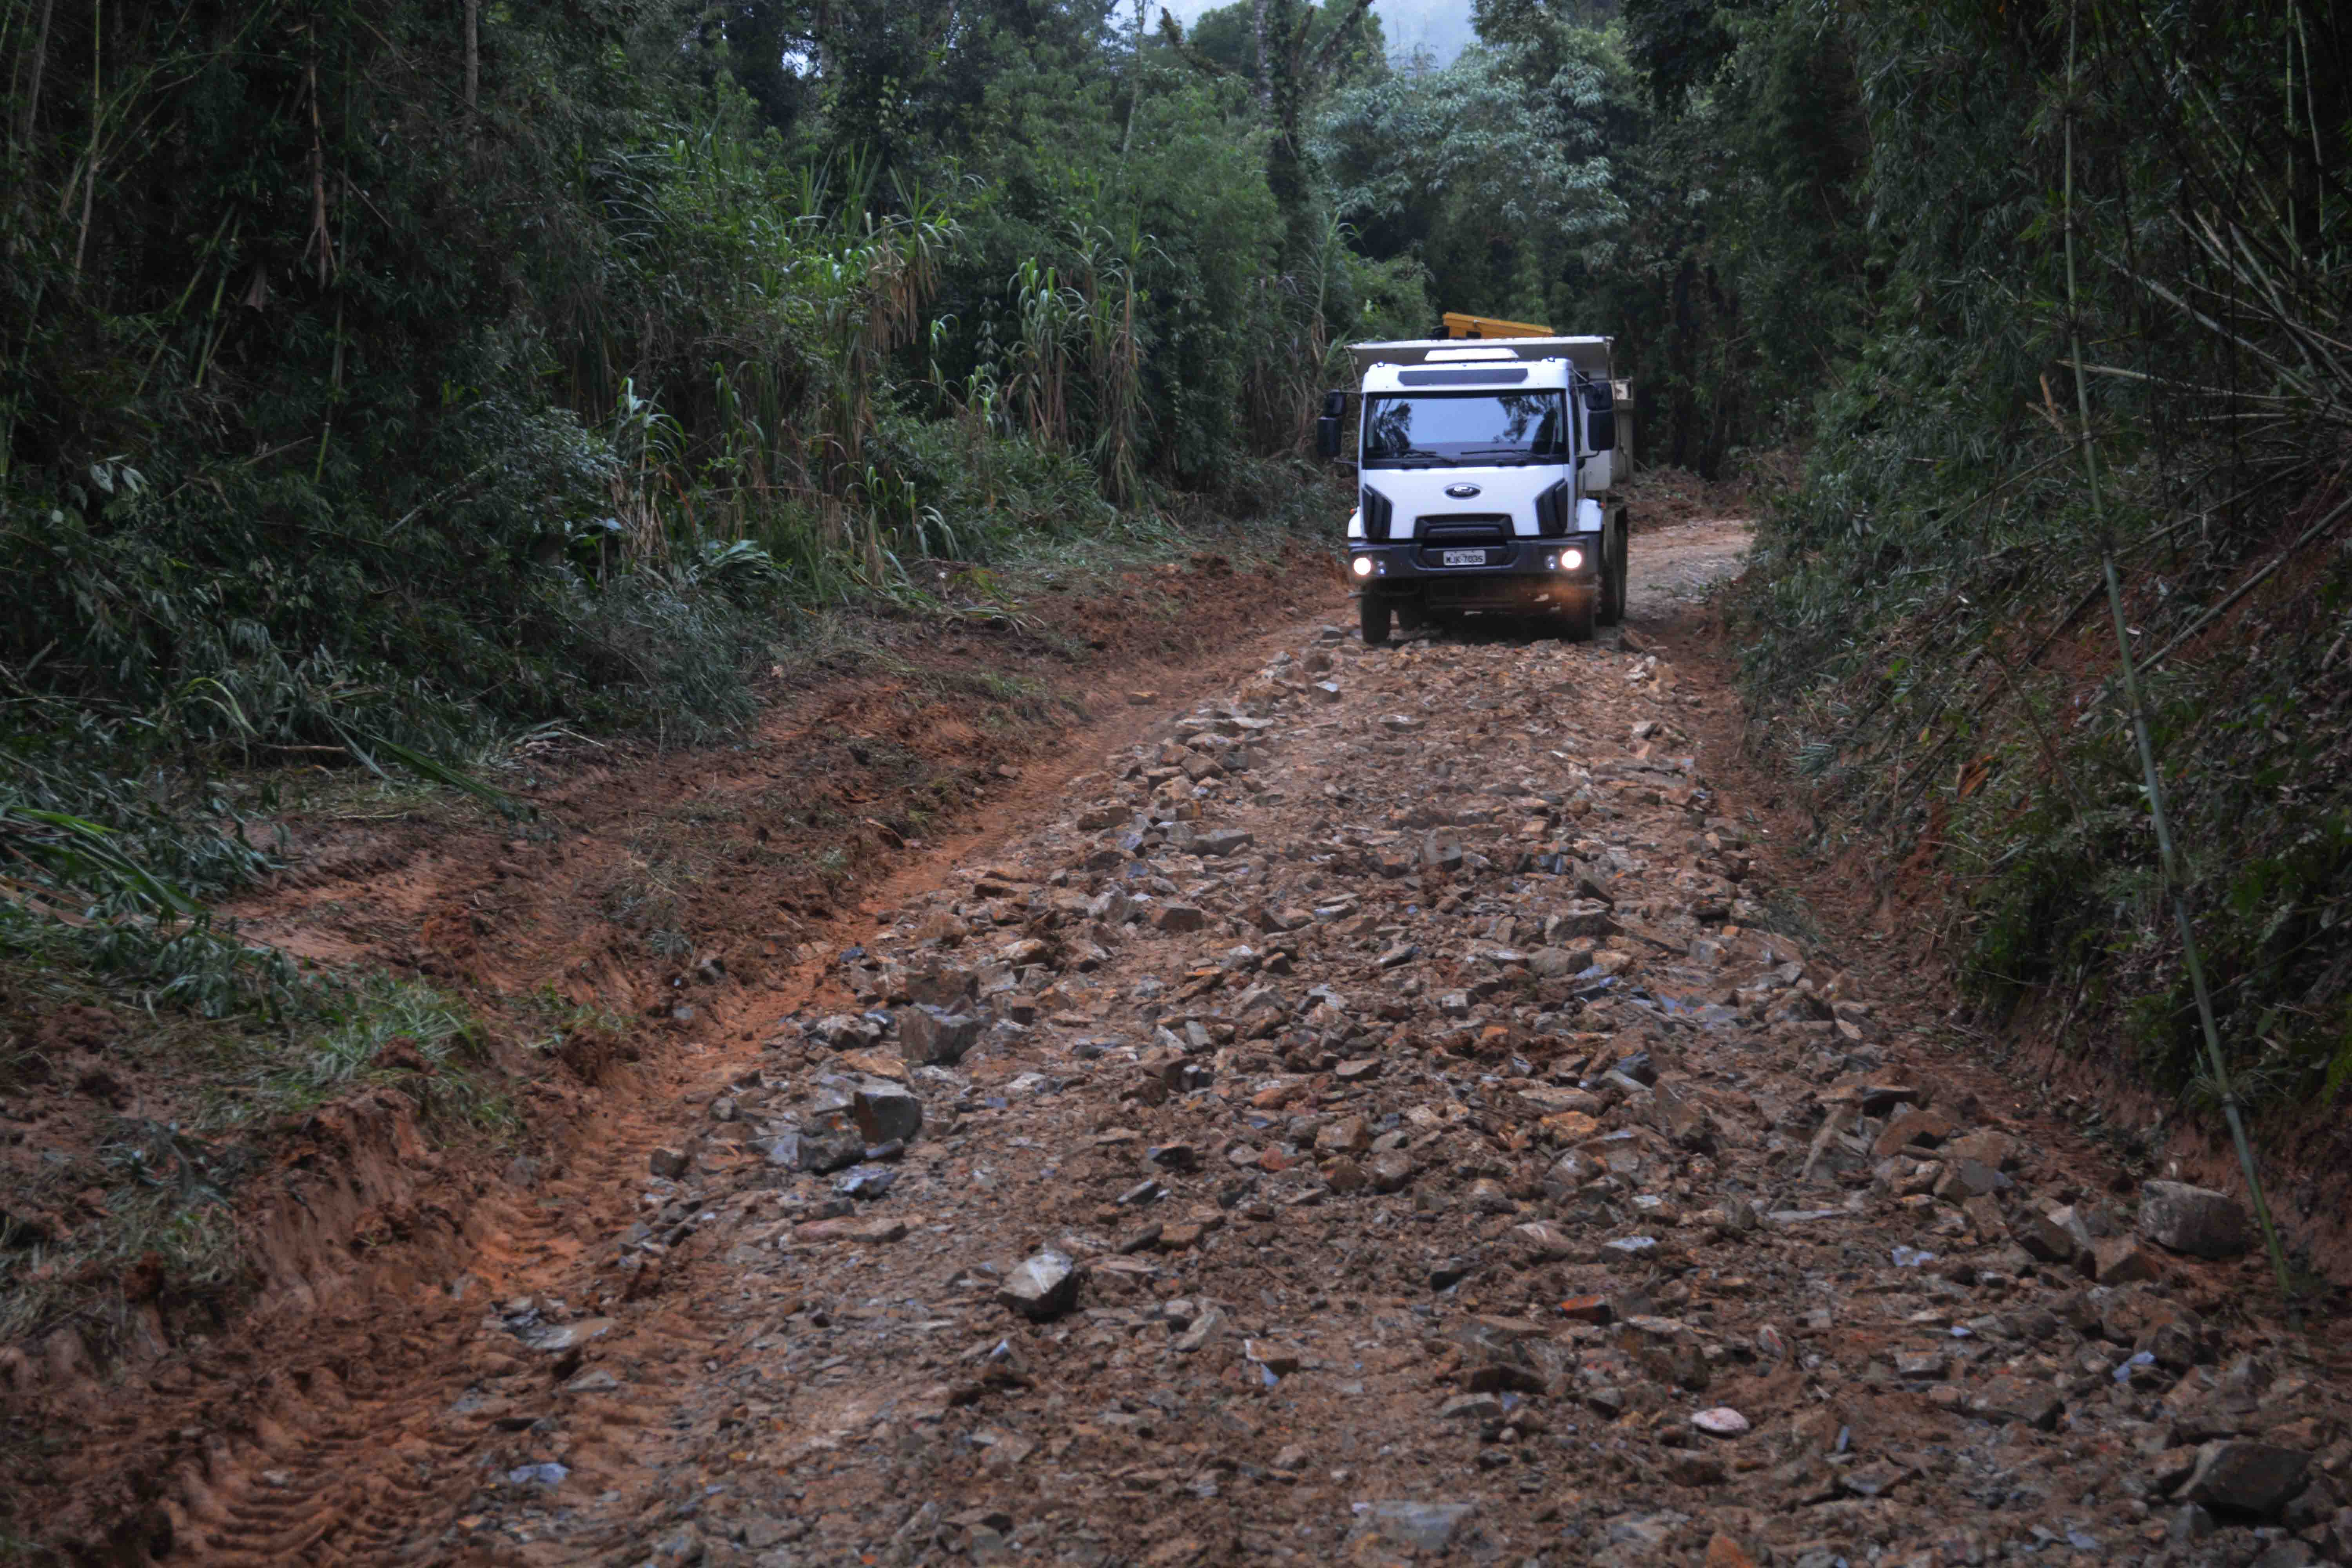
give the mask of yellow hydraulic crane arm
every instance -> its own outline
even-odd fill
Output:
[[[1556,335],[1550,327],[1459,312],[1444,312],[1443,321],[1447,337],[1456,339],[1545,338]]]

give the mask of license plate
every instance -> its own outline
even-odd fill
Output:
[[[1442,564],[1447,566],[1483,566],[1486,561],[1486,552],[1482,549],[1465,550],[1445,550],[1441,552]]]

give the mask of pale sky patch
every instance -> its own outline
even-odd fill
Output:
[[[1426,45],[1441,66],[1450,63],[1465,46],[1475,41],[1469,0],[1376,0],[1373,8],[1381,20],[1392,60],[1410,55],[1417,45]],[[1202,13],[1216,8],[1224,0],[1166,0],[1165,7],[1189,26]],[[1151,0],[1147,13],[1149,25],[1156,27],[1161,0]]]

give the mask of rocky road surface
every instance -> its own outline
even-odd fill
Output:
[[[1370,650],[1311,624],[1254,679],[1177,703],[1157,732],[1073,781],[1059,809],[877,910],[865,941],[810,953],[824,988],[709,1085],[689,1123],[628,1176],[640,1222],[582,1255],[562,1294],[476,1300],[471,1386],[383,1450],[355,1428],[324,1463],[380,1466],[368,1561],[625,1564],[1227,1563],[2262,1563],[2352,1558],[2342,1348],[2273,1322],[2234,1202],[2169,1184],[2125,1190],[1948,1050],[1863,954],[1786,931],[1756,813],[1713,784],[1688,743],[1703,703],[1670,656],[1493,633]],[[298,1561],[333,1529],[255,1535],[255,1511],[299,1474],[240,1491],[246,1560]],[[189,1560],[234,1561],[226,1510],[180,1519]]]

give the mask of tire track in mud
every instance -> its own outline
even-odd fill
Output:
[[[492,1189],[469,1215],[467,1268],[448,1284],[421,1280],[404,1301],[374,1296],[343,1317],[387,1315],[357,1349],[334,1331],[313,1352],[294,1329],[281,1365],[258,1378],[219,1413],[247,1432],[205,1445],[173,1531],[179,1553],[204,1562],[353,1563],[434,1560],[448,1521],[480,1483],[480,1460],[498,1447],[507,1427],[553,1394],[542,1363],[493,1326],[497,1300],[557,1294],[572,1287],[594,1236],[614,1227],[625,1211],[614,1196],[668,1127],[654,1099],[614,1095],[616,1104],[575,1130],[573,1160],[524,1190]]]
[[[755,1055],[766,1021],[805,1002],[821,973],[785,959],[695,989],[691,1023],[662,1022],[641,1063],[589,1061],[585,1089],[557,1079],[522,1087],[554,1111],[551,1131],[499,1181],[468,1177],[471,1192],[429,1191],[419,1198],[457,1233],[404,1263],[399,1244],[343,1268],[313,1257],[274,1299],[272,1318],[142,1370],[159,1398],[111,1397],[75,1428],[68,1538],[113,1559],[257,1563],[437,1562],[475,1555],[452,1526],[472,1498],[541,1456],[529,1428],[558,1409],[589,1416],[588,1465],[629,1474],[672,1405],[643,1391],[563,1393],[551,1363],[509,1332],[511,1305],[549,1317],[617,1316],[614,1333],[661,1367],[690,1367],[722,1345],[733,1324],[703,1320],[669,1290],[625,1300],[628,1280],[599,1279],[595,1247],[629,1229],[650,1152],[675,1135],[688,1101],[705,1100]],[[343,833],[324,842],[325,862],[289,871],[275,917],[265,908],[255,931],[298,938],[316,910],[360,909],[345,924],[406,954],[420,914],[438,972],[486,965],[506,986],[585,980],[635,1014],[660,979],[583,942],[561,890],[533,896],[531,879],[571,888],[621,849],[593,813],[628,814],[664,797],[660,782],[600,763],[568,784],[558,816],[592,830],[553,845],[466,843],[404,825],[374,847]],[[697,791],[772,788],[776,767],[729,754],[676,763]],[[997,809],[1021,813],[1068,770],[1066,752],[1020,773],[999,767],[988,778]],[[1146,711],[1111,700],[1084,731],[1091,746],[1150,722]],[[1169,684],[1198,666],[1151,662],[1092,672],[1093,681]],[[879,696],[855,691],[825,701],[835,720],[870,729]],[[1210,668],[1237,668],[1254,657],[1257,634],[1208,651]],[[328,936],[323,957],[367,957],[349,936]],[[933,855],[899,855],[894,876],[919,878]],[[1257,584],[1221,612],[1228,618],[1270,590]],[[770,726],[769,744],[798,732],[805,716]]]

